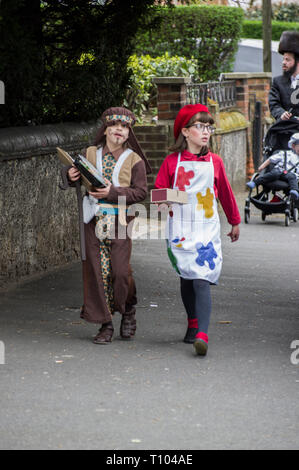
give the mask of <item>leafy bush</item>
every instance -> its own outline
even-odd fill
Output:
[[[299,22],[299,4],[297,3],[291,3],[287,4],[282,2],[280,3],[272,6],[273,16],[274,19],[278,21],[293,22]]]
[[[154,58],[148,55],[141,56],[133,55],[129,58],[128,65],[128,70],[130,74],[130,84],[127,91],[126,99],[124,104],[134,111],[139,120],[143,113],[151,106],[155,104],[156,92],[156,88],[152,81],[154,77],[173,76],[195,76],[198,66],[197,59],[186,59],[185,57],[173,56],[171,58],[167,52],[162,56]]]
[[[262,21],[256,20],[244,20],[243,24],[242,33],[242,38],[259,39],[263,39],[263,28]],[[295,30],[299,31],[299,23],[284,22],[272,21],[272,40],[279,41],[280,38],[283,31],[288,30]]]
[[[299,22],[299,3],[287,3],[280,2],[277,4],[272,4],[272,19],[277,21],[292,22]],[[262,14],[262,9],[260,5],[255,5],[247,10],[245,14],[246,19],[253,20],[261,20],[263,15]]]
[[[147,54],[156,57],[168,52],[170,56],[175,55],[191,59],[193,57],[198,60],[197,76],[202,81],[217,79],[220,73],[231,71],[241,32],[243,12],[240,8],[213,5],[207,6],[181,6],[173,9],[157,8],[153,9],[151,21],[158,20],[158,27],[142,30],[137,34],[135,51],[138,55]]]

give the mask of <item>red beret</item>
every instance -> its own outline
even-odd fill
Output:
[[[200,112],[205,112],[209,114],[211,114],[206,106],[199,103],[197,104],[189,104],[184,106],[179,112],[175,120],[174,125],[174,135],[176,140],[178,138],[182,128],[186,126],[186,125],[192,117],[196,114]]]

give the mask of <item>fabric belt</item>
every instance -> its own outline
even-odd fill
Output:
[[[98,201],[98,207],[97,212],[98,214],[107,215],[107,214],[114,215],[118,215],[119,213],[119,206],[117,205],[107,203],[106,200],[100,199]],[[128,208],[124,206],[121,206],[121,210],[125,211],[126,214],[128,210]]]

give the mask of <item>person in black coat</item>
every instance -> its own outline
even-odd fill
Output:
[[[284,31],[280,39],[278,52],[283,55],[283,60],[282,65],[283,75],[274,78],[272,84],[269,94],[269,105],[270,111],[275,120],[288,120],[292,117],[298,117],[299,121],[299,31]]]

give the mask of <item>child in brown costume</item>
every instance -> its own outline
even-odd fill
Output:
[[[84,303],[81,313],[81,317],[89,322],[101,324],[101,328],[94,339],[94,344],[106,344],[111,342],[114,330],[112,320],[112,314],[117,310],[122,316],[120,334],[123,339],[129,339],[133,337],[136,329],[135,306],[137,302],[136,295],[136,289],[130,265],[132,242],[127,230],[119,229],[122,218],[118,204],[120,197],[125,198],[126,207],[144,200],[147,193],[147,187],[146,174],[152,172],[132,130],[135,120],[134,114],[126,108],[108,108],[101,117],[103,123],[97,134],[94,146],[86,148],[86,158],[96,166],[101,172],[106,181],[107,187],[101,189],[95,188],[85,196],[83,205],[84,221],[84,234],[86,255],[83,264]],[[80,180],[80,172],[73,166],[65,169],[63,175],[64,189]],[[135,216],[125,215],[125,223],[129,224]],[[95,207],[94,212],[90,211],[90,207]]]

